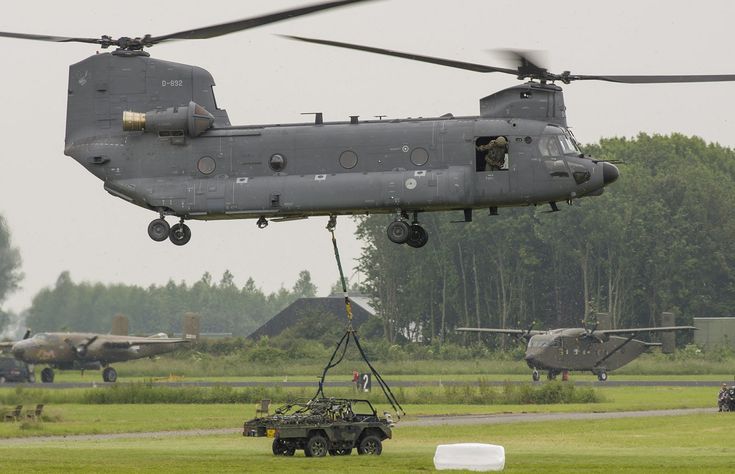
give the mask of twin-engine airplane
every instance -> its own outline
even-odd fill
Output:
[[[227,112],[215,103],[213,75],[200,67],[154,59],[144,49],[165,42],[211,38],[341,6],[361,3],[365,0],[332,1],[236,21],[159,36],[86,38],[0,32],[0,37],[64,43],[79,42],[118,48],[111,53],[95,54],[69,67],[65,153],[102,181],[107,192],[159,215],[147,227],[151,239],[185,245],[192,235],[184,220],[257,219],[257,226],[264,229],[270,222],[325,216],[383,213],[395,216],[386,231],[391,242],[422,248],[430,238],[417,219],[421,212],[461,210],[467,223],[476,209],[487,209],[492,216],[502,207],[549,204],[552,211],[558,211],[557,203],[598,195],[619,177],[617,166],[582,153],[567,124],[567,112],[560,83],[585,80],[635,84],[724,81],[735,81],[735,75],[665,75],[643,76],[554,74],[519,53],[517,67],[505,68],[338,42],[290,36],[291,39],[369,52],[482,73],[508,74],[528,82],[480,98],[480,115],[459,117],[448,114],[433,118],[382,120],[360,120],[354,115],[349,121],[325,122],[319,112],[312,123],[232,125]],[[169,216],[180,220],[171,227],[165,218]]]
[[[0,343],[0,347],[10,348],[15,358],[29,364],[48,364],[41,372],[41,379],[45,384],[54,382],[54,368],[61,370],[99,370],[103,368],[102,377],[105,382],[116,382],[118,372],[109,364],[158,355],[175,350],[180,344],[190,342],[190,339],[169,338],[162,333],[146,337],[70,332],[59,332],[39,333],[29,338],[31,331],[27,331],[24,339],[16,342]]]
[[[532,377],[535,382],[540,379],[539,370],[548,370],[548,379],[553,379],[559,374],[566,371],[590,371],[597,376],[599,381],[606,381],[608,377],[607,372],[624,366],[646,351],[649,347],[662,345],[659,343],[652,343],[634,339],[637,334],[645,332],[649,333],[688,330],[696,330],[694,326],[678,326],[597,330],[595,325],[592,329],[584,328],[564,328],[545,331],[536,330],[481,328],[457,328],[456,331],[477,332],[514,335],[527,341],[525,359],[529,367],[533,369]]]

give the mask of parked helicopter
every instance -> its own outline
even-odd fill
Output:
[[[109,193],[159,214],[147,227],[151,239],[185,245],[192,235],[184,220],[255,218],[260,229],[272,221],[300,219],[312,216],[384,213],[396,216],[386,230],[391,241],[422,248],[430,237],[417,218],[422,211],[463,210],[465,221],[471,221],[474,209],[488,209],[492,216],[502,207],[547,204],[556,212],[558,203],[599,194],[620,175],[616,165],[583,154],[567,126],[563,94],[556,82],[567,84],[575,80],[597,80],[630,83],[733,81],[735,75],[683,76],[582,76],[569,73],[553,74],[520,54],[517,68],[501,68],[349,44],[293,37],[300,40],[378,53],[484,73],[499,72],[530,81],[480,99],[480,116],[361,121],[356,116],[345,122],[325,122],[318,112],[313,123],[231,126],[227,112],[216,105],[211,74],[200,67],[153,59],[143,48],[174,40],[210,38],[365,0],[347,0],[330,2],[162,36],[81,38],[0,32],[3,37],[59,42],[83,42],[118,49],[108,54],[97,54],[69,67],[65,152],[101,180]],[[170,227],[166,216],[178,217],[179,222]]]
[[[634,339],[637,334],[647,332],[665,332],[687,330],[696,330],[694,326],[675,326],[640,328],[608,329],[598,330],[596,325],[591,327],[553,329],[549,331],[514,329],[478,328],[457,328],[456,331],[465,332],[478,332],[513,335],[526,341],[527,345],[525,360],[532,371],[532,379],[537,382],[540,378],[539,370],[547,370],[548,379],[554,379],[559,374],[566,371],[590,371],[597,376],[599,381],[606,381],[608,377],[607,372],[619,368],[635,359],[651,347],[661,345],[661,343],[646,342]]]

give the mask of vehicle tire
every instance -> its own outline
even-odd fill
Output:
[[[323,436],[319,435],[312,435],[308,440],[305,447],[305,455],[308,457],[324,457],[328,452],[328,442]]]
[[[151,221],[148,227],[148,234],[151,239],[157,242],[160,242],[165,240],[169,237],[170,229],[168,222],[161,218]]]
[[[182,246],[189,242],[191,238],[191,231],[187,224],[179,223],[172,226],[169,233],[169,240],[174,244],[178,246]]]
[[[723,412],[727,412],[731,411],[729,403],[724,403],[721,407],[721,411]]]
[[[363,438],[360,442],[358,448],[358,454],[363,455],[380,455],[382,452],[382,443],[379,437],[372,435],[368,435]]]
[[[608,377],[607,373],[603,371],[603,372],[598,373],[598,380],[602,382],[606,381],[608,378]]]
[[[409,236],[406,242],[408,245],[414,248],[419,248],[423,247],[427,243],[429,239],[428,232],[421,226],[417,224],[410,225]]]
[[[400,244],[406,243],[409,238],[410,232],[408,223],[401,220],[397,220],[390,223],[387,227],[387,233],[389,240],[395,243]]]
[[[331,449],[329,450],[329,454],[333,456],[346,456],[351,455],[352,451],[352,448],[341,448],[339,449]]]
[[[272,445],[272,451],[274,455],[279,456],[293,456],[295,452],[295,449],[289,447],[287,443],[283,440],[279,438],[275,438]]]
[[[102,375],[105,382],[116,382],[117,378],[117,374],[115,369],[111,367],[106,367],[103,371]]]
[[[50,368],[44,368],[41,373],[41,379],[43,383],[53,383],[54,379],[54,373],[52,369]]]

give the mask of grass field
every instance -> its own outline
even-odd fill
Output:
[[[269,439],[244,438],[239,435],[188,436],[152,439],[122,439],[79,441],[58,441],[8,446],[0,444],[0,472],[311,472],[342,472],[359,473],[392,472],[420,472],[433,470],[433,455],[436,445],[459,442],[480,442],[503,445],[506,451],[506,472],[659,472],[672,473],[731,472],[735,467],[735,448],[730,442],[733,419],[728,413],[704,415],[587,421],[565,421],[498,425],[417,427],[395,428],[394,439],[385,441],[383,455],[378,457],[352,455],[348,457],[305,458],[301,452],[292,458],[272,457]]]

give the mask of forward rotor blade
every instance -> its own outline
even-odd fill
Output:
[[[253,28],[328,9],[329,9],[372,0],[342,0],[322,3],[304,7],[292,9],[256,17],[200,28],[150,38],[150,43],[155,44],[165,41],[187,39],[205,39],[224,35],[235,32]]]
[[[43,41],[52,42],[76,42],[98,44],[101,40],[98,38],[80,38],[56,36],[41,35],[6,32],[0,32],[0,37],[7,37],[11,38]]]
[[[286,35],[280,35],[286,38],[306,42],[355,50],[396,57],[434,64],[455,68],[485,73],[494,72],[499,72],[514,75],[518,74],[517,70],[477,64],[446,59],[419,55],[411,53],[405,53],[396,51],[347,43]]]
[[[735,81],[735,75],[729,75],[617,75],[613,76],[591,75],[572,75],[568,76],[569,81],[578,80],[595,80],[619,83],[636,84],[678,83],[716,82],[720,82]]]

